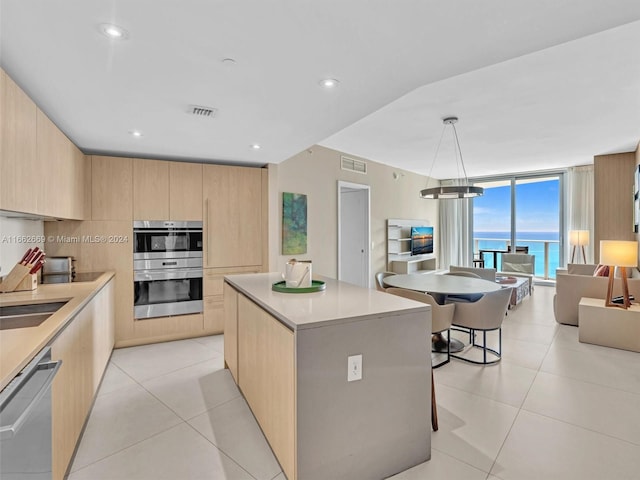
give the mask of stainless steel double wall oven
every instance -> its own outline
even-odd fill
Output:
[[[133,221],[134,243],[134,318],[138,319],[198,313],[203,312],[203,261],[202,252],[203,240],[202,221]]]

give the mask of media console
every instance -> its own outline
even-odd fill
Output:
[[[435,252],[433,253],[417,255],[412,255],[411,236],[412,227],[422,227],[431,225],[430,221],[422,219],[387,219],[387,270],[400,274],[430,272],[437,269],[437,264]]]

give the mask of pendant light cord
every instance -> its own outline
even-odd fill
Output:
[[[432,177],[431,176],[438,155],[447,125],[445,124],[443,127],[440,138],[439,139],[433,160],[428,174],[428,178],[426,188],[430,187],[429,186],[429,183]]]
[[[460,161],[462,168],[465,183],[468,187],[469,183],[466,170],[464,163],[461,149],[457,132],[455,125],[452,122],[451,126],[453,127],[454,136],[456,144],[460,157]]]

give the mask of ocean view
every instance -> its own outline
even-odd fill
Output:
[[[548,243],[549,247],[548,259],[549,263],[549,278],[555,278],[555,272],[559,264],[559,231],[553,232],[518,232],[517,237],[516,246],[527,246],[529,254],[535,255],[535,276],[544,277],[544,255],[545,243]],[[485,250],[506,250],[511,236],[510,232],[490,232],[476,231],[474,234],[474,251]],[[497,266],[493,266],[493,255],[486,253],[484,257],[486,268],[497,268],[499,272],[501,268],[501,255],[497,255]]]

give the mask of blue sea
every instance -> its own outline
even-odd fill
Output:
[[[559,264],[559,232],[518,232],[516,239],[516,246],[527,246],[529,249],[528,253],[535,256],[535,275],[539,277],[544,277],[544,254],[545,242],[548,242],[549,248],[548,260],[549,264],[549,278],[555,278],[555,272]],[[486,249],[506,250],[511,235],[510,232],[474,232],[474,251]],[[493,255],[485,252],[484,256],[486,268],[494,268],[493,261]],[[497,264],[497,268],[499,272],[501,268],[501,255],[497,254]]]

